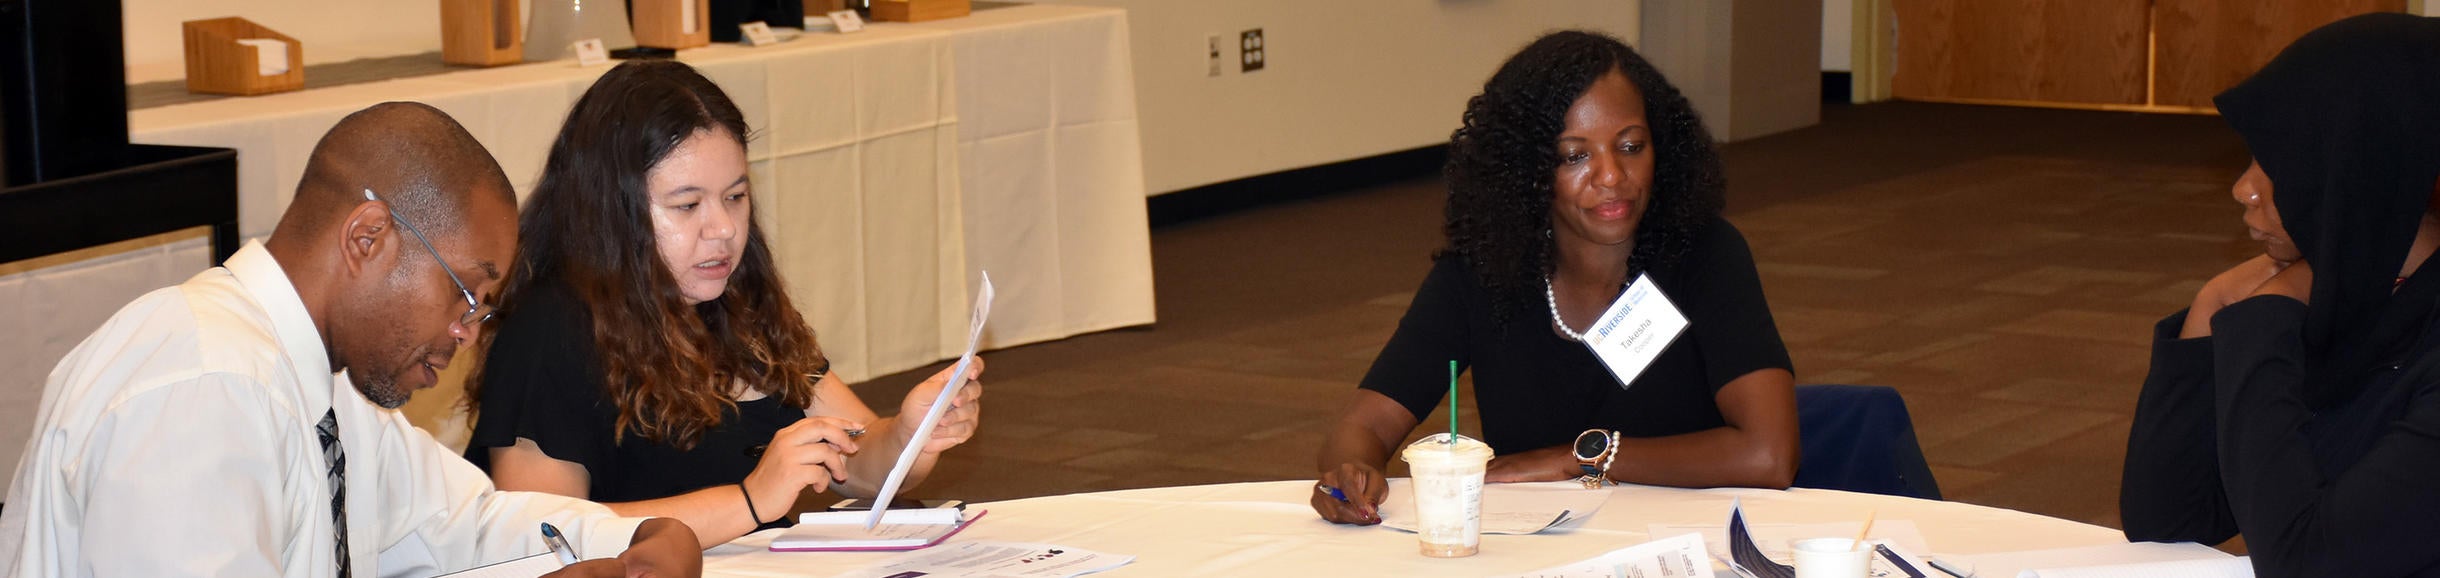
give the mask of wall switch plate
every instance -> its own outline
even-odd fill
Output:
[[[1222,75],[1223,69],[1223,53],[1221,35],[1217,34],[1207,35],[1207,77],[1218,77]]]
[[[1263,29],[1257,28],[1241,32],[1240,39],[1240,63],[1242,72],[1251,72],[1260,70],[1264,68],[1266,62]]]

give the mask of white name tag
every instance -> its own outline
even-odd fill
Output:
[[[1583,333],[1584,342],[1615,376],[1622,388],[1627,388],[1690,323],[1647,275],[1640,275],[1591,328]]]
[[[780,42],[766,22],[750,22],[739,25],[746,45],[758,47],[772,45]]]
[[[840,10],[827,13],[828,18],[832,21],[837,30],[842,34],[856,32],[863,29],[864,23],[859,14],[851,10]]]
[[[602,64],[609,62],[609,55],[601,40],[597,38],[591,38],[574,42],[574,49],[580,67]]]

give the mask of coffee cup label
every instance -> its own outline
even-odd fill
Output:
[[[1614,376],[1622,389],[1627,388],[1690,323],[1647,275],[1639,275],[1589,330],[1583,332],[1583,340]]]

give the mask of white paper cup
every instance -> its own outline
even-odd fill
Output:
[[[1854,548],[1854,540],[1847,538],[1815,538],[1793,541],[1790,547],[1793,551],[1797,578],[1863,578],[1868,575],[1870,556],[1872,550],[1868,547],[1860,549]]]
[[[1418,522],[1417,532],[1422,554],[1433,557],[1463,557],[1479,552],[1481,503],[1484,474],[1493,452],[1488,446],[1470,438],[1458,435],[1454,444],[1450,443],[1450,434],[1443,433],[1427,437],[1404,448],[1400,457],[1409,464]]]

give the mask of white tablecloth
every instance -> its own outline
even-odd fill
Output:
[[[720,45],[680,52],[679,59],[699,68],[739,103],[756,134],[748,147],[760,219],[799,309],[804,311],[836,369],[857,380],[920,366],[961,352],[976,271],[990,270],[999,298],[983,346],[1004,347],[1154,321],[1150,254],[1126,17],[1120,9],[1024,4],[978,11],[970,17],[915,24],[875,23],[855,34],[815,33],[769,48]],[[129,113],[134,142],[238,148],[241,237],[267,236],[291,197],[314,143],[342,116],[380,101],[417,100],[447,111],[488,147],[524,195],[536,179],[567,109],[608,66],[582,68],[560,61],[137,110]],[[14,465],[46,374],[63,354],[133,296],[180,281],[209,264],[194,252],[153,251],[1,276],[1,339],[37,346],[0,348],[0,467]]]
[[[1480,576],[1520,573],[1580,560],[1646,541],[1651,524],[1724,524],[1733,499],[1741,499],[1750,523],[1802,523],[1858,522],[1870,511],[1883,521],[1910,520],[1919,529],[1933,555],[1979,554],[2125,543],[2117,530],[2019,512],[1966,504],[1824,490],[1687,489],[1621,486],[1593,518],[1576,530],[1530,535],[1485,535],[1478,556],[1437,560],[1418,555],[1415,535],[1379,527],[1336,526],[1319,520],[1308,505],[1312,481],[1282,481],[1122,491],[1037,498],[971,506],[991,511],[950,541],[1039,542],[1137,558],[1110,576]],[[749,536],[706,553],[706,575],[730,577],[831,576],[888,558],[888,553],[774,553],[764,549],[775,530]]]

